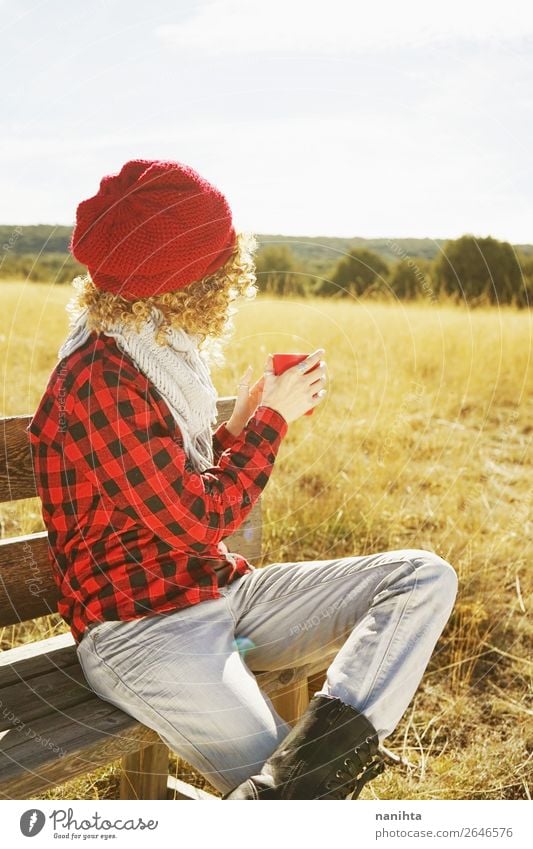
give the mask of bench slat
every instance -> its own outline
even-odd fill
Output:
[[[72,663],[77,657],[71,652],[64,653],[63,649],[68,649],[75,646],[74,640],[70,631],[37,641],[28,642],[14,648],[0,652],[0,686],[6,686],[21,678],[18,671],[25,677],[31,677],[35,674],[40,674],[41,669],[48,670],[54,666],[59,667],[70,664],[72,655]],[[62,665],[62,657],[69,659]]]
[[[0,702],[2,709],[0,713],[0,731],[10,728],[18,728],[23,723],[31,723],[56,711],[64,711],[72,706],[86,701],[91,693],[79,663],[75,663],[68,667],[13,684],[0,690]]]
[[[25,703],[25,709],[19,708],[17,712],[20,716],[28,705],[28,697],[30,698],[38,681],[45,676],[54,672],[66,676],[76,675],[79,668],[79,663],[71,633],[67,632],[52,638],[24,645],[11,650],[7,650],[0,653],[0,701],[4,706],[9,702],[14,705],[18,703],[13,695],[12,688],[17,685],[26,686]]]
[[[36,497],[36,487],[29,440],[26,429],[30,422],[31,416],[26,415],[0,419],[0,503],[27,498]]]
[[[24,731],[10,730],[0,735],[0,798],[25,799],[44,792],[50,788],[105,765],[144,746],[161,740],[156,733],[114,706],[94,696],[62,713],[56,713],[31,723],[31,732],[41,736],[41,741],[24,738]],[[49,747],[55,747],[66,752],[63,756]]]
[[[42,616],[57,612],[58,591],[52,575],[48,551],[48,538],[47,531],[0,541],[0,626],[15,624]]]
[[[169,799],[182,800],[211,800],[220,801],[220,797],[218,797],[201,789],[188,784],[172,775],[167,778],[167,794]]]

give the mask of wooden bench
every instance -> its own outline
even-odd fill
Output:
[[[215,797],[169,775],[169,751],[155,732],[109,703],[98,698],[89,688],[77,659],[75,644],[69,629],[57,636],[24,644],[0,653],[0,799],[24,799],[39,795],[56,786],[121,758],[120,799],[206,799]],[[57,589],[53,580],[48,553],[47,532],[0,540],[0,627],[21,623],[57,612]],[[17,416],[0,420],[0,504],[37,496],[27,430],[31,416]],[[287,722],[293,723],[306,708],[310,696],[326,673],[292,682],[292,672],[287,670],[287,685],[271,696],[274,706]],[[260,498],[239,531],[224,540],[230,550],[238,551],[257,565],[262,555],[261,508]],[[219,398],[217,424],[228,419],[236,397]],[[257,678],[261,685],[261,672]]]

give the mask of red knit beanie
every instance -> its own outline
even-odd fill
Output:
[[[180,289],[214,272],[222,266],[232,254],[236,243],[236,235],[228,202],[220,191],[203,178],[191,167],[175,161],[135,159],[125,163],[119,173],[103,177],[97,194],[79,204],[69,248],[74,257],[88,268],[92,280],[97,288],[117,294],[129,301]]]

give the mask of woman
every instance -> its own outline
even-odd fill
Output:
[[[457,578],[451,565],[430,550],[408,549],[306,562],[272,563],[259,570],[238,553],[229,553],[222,540],[237,530],[266,486],[288,426],[323,399],[326,365],[319,348],[301,365],[275,377],[268,357],[263,376],[250,387],[250,369],[242,377],[233,414],[214,431],[217,395],[208,365],[223,362],[222,347],[232,328],[233,303],[239,296],[255,297],[254,238],[235,231],[225,196],[191,168],[177,162],[136,159],[102,180],[97,194],[79,204],[70,249],[89,273],[75,281],[77,293],[70,305],[72,327],[29,429],[37,481],[60,598],[58,609],[71,628],[84,674],[96,693],[156,730],[165,743],[207,777],[226,799],[357,798],[364,783],[383,770],[378,744],[396,727],[419,683],[456,598]],[[292,730],[277,714],[269,696],[287,681],[288,668],[295,680],[327,668],[327,677]]]

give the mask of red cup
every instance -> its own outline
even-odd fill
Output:
[[[274,375],[280,375],[289,368],[307,359],[308,354],[294,353],[278,353],[272,355]],[[320,360],[313,366],[304,372],[307,374],[320,366]],[[314,408],[312,408],[303,415],[310,415],[314,412]]]

